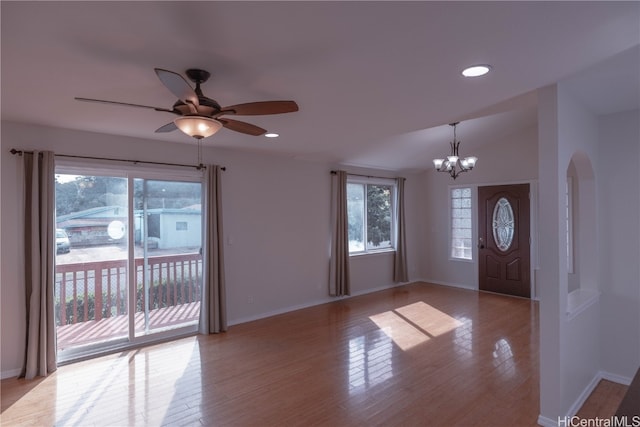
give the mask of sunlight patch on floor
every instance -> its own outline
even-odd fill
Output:
[[[160,351],[132,350],[117,355],[109,356],[98,362],[94,360],[84,365],[81,361],[68,369],[62,368],[57,372],[56,392],[59,397],[55,411],[55,425],[82,425],[93,424],[91,417],[98,413],[102,414],[105,407],[119,407],[118,414],[104,413],[105,419],[112,417],[122,423],[124,417],[129,425],[148,424],[161,424],[174,398],[176,385],[191,362],[194,354],[198,354],[198,342],[194,339],[175,342]],[[147,378],[162,377],[163,381],[152,389],[146,386]],[[136,385],[126,390],[121,387],[122,377],[129,379],[128,383]],[[75,396],[66,400],[62,396]],[[169,357],[172,363],[165,363]],[[147,413],[147,418],[142,416]]]
[[[370,316],[370,318],[376,325],[404,351],[408,350],[433,338],[453,330],[462,325],[463,323],[456,319],[422,301],[421,301],[389,311]]]
[[[393,311],[389,311],[369,317],[390,339],[403,350],[408,350],[429,340],[429,336],[417,328]]]

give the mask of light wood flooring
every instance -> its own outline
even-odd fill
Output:
[[[535,426],[539,410],[538,355],[538,306],[528,300],[419,283],[330,303],[231,327],[226,334],[192,337],[64,366],[47,378],[30,381],[14,379],[2,381],[1,425],[74,425],[297,426],[441,426],[464,425],[495,426]]]
[[[576,415],[581,419],[609,418],[615,415],[618,407],[622,401],[629,387],[624,385],[602,379],[586,401]]]

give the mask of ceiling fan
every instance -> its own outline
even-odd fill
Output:
[[[151,109],[158,111],[172,113],[178,116],[175,120],[157,129],[155,133],[165,133],[179,129],[198,140],[213,135],[222,127],[245,134],[257,136],[265,134],[267,130],[252,124],[228,118],[222,116],[237,115],[242,116],[279,114],[299,111],[295,101],[263,101],[246,103],[222,107],[214,100],[205,96],[199,86],[208,80],[210,73],[200,69],[188,69],[185,74],[195,85],[195,90],[180,74],[155,67],[157,76],[170,92],[178,98],[171,109],[121,102],[87,98],[75,97],[77,101],[93,102]]]

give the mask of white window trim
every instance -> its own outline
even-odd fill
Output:
[[[392,202],[391,210],[392,214],[391,241],[391,246],[378,249],[367,249],[367,240],[366,231],[367,227],[366,216],[366,203],[365,206],[364,219],[363,223],[364,231],[363,235],[365,240],[364,245],[364,250],[349,252],[349,256],[355,256],[354,257],[396,252],[397,238],[397,182],[394,178],[371,177],[367,177],[356,175],[348,175],[347,180],[347,184],[351,183],[358,184],[368,184],[389,185],[393,187]],[[365,192],[365,204],[366,202],[366,190]]]

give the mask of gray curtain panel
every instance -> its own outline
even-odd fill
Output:
[[[397,203],[396,207],[397,229],[397,239],[394,264],[394,282],[408,282],[408,275],[406,255],[406,233],[405,229],[404,186],[406,179],[404,178],[397,178]]]
[[[205,232],[203,258],[204,256],[204,267],[203,290],[199,328],[201,333],[206,334],[223,332],[227,330],[225,279],[223,246],[224,244],[221,194],[221,167],[216,165],[207,165],[205,172],[205,191],[204,228]]]
[[[55,229],[54,216],[55,212],[54,153],[48,151],[23,154],[24,178],[24,207],[25,227],[24,231],[25,253],[25,280],[27,320],[25,358],[21,376],[31,379],[37,376],[45,376],[56,370],[56,337],[54,307],[54,274]]]
[[[350,295],[349,254],[348,224],[347,207],[347,173],[344,171],[336,171],[332,176],[332,215],[331,213],[332,231],[330,265],[329,292],[330,296],[339,296]]]

